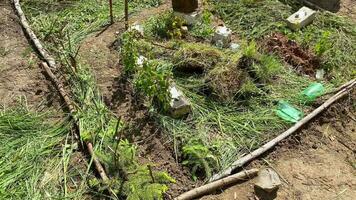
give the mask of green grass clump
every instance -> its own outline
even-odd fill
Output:
[[[71,158],[74,146],[66,143],[66,137],[70,130],[68,121],[55,123],[51,123],[46,120],[48,114],[40,114],[28,111],[27,109],[21,107],[16,109],[0,110],[0,117],[0,199],[50,199],[54,198],[61,199],[70,198],[77,199],[81,199],[84,194],[89,191],[85,182],[85,176],[81,177],[80,173],[84,173],[81,171],[77,171],[78,169],[70,167],[70,164],[65,161]],[[84,180],[78,182],[74,181],[78,178],[74,176],[78,176]],[[68,187],[76,188],[76,191],[69,191]]]
[[[212,21],[213,16],[211,12],[207,10],[204,10],[202,13],[201,21],[193,26],[191,32],[191,34],[192,36],[204,39],[209,39],[213,36],[214,32]]]
[[[150,36],[164,38],[168,39],[175,38],[181,38],[183,35],[181,29],[182,25],[184,24],[184,20],[174,15],[173,12],[166,12],[157,16],[154,16],[147,20],[144,25],[146,33]]]
[[[175,70],[185,72],[194,72],[201,73],[206,72],[210,69],[214,68],[217,63],[223,60],[223,53],[220,49],[201,43],[184,43],[180,46],[179,50],[174,53],[172,60]]]
[[[214,169],[217,169],[218,164],[218,160],[211,152],[209,148],[203,145],[198,142],[191,142],[183,146],[182,151],[184,161],[181,163],[191,168],[191,172],[193,176],[193,180],[194,178],[196,180],[199,175],[199,173],[203,173],[205,178],[206,177],[210,177],[211,176]]]
[[[171,84],[172,70],[172,64],[168,63],[157,60],[151,60],[144,63],[142,69],[138,71],[137,75],[135,77],[134,81],[135,89],[139,92],[145,95],[144,96],[148,98],[149,106],[154,105],[154,102],[157,102],[160,108],[164,111],[168,111],[171,101],[171,96],[169,90]]]

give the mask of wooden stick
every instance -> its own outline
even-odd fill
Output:
[[[336,94],[330,98],[320,106],[304,118],[298,122],[293,126],[283,133],[267,143],[258,149],[234,162],[231,166],[224,171],[220,173],[213,176],[209,181],[210,182],[218,180],[231,174],[233,170],[237,169],[237,168],[241,167],[267,151],[286,138],[296,131],[312,119],[319,114],[336,101],[338,100],[350,92],[356,84],[356,80],[354,78],[354,80],[350,82],[350,84],[342,89]]]
[[[19,0],[13,0],[16,11],[20,19],[20,22],[26,33],[29,37],[33,43],[35,47],[46,62],[42,62],[42,65],[45,70],[47,74],[51,79],[53,83],[56,87],[63,99],[64,99],[65,103],[73,117],[73,115],[76,111],[73,105],[74,105],[65,91],[63,86],[58,80],[51,70],[56,68],[56,64],[54,58],[50,56],[50,55],[43,47],[41,43],[30,27],[19,2]],[[100,176],[103,180],[105,182],[109,180],[106,174],[104,169],[99,161],[96,157],[93,150],[93,145],[89,142],[87,142],[86,145],[95,165],[95,169],[96,168]],[[109,192],[115,197],[118,196],[109,188]],[[78,122],[76,122],[78,128]]]
[[[26,18],[19,2],[19,0],[13,0],[15,9],[20,19],[21,26],[22,26],[25,31],[25,32],[31,40],[34,45],[36,49],[39,53],[41,55],[42,59],[48,63],[49,67],[54,69],[56,68],[56,64],[54,58],[50,56],[46,49],[44,48],[39,40],[33,31],[32,31]]]
[[[128,6],[128,0],[124,0],[125,14],[125,30],[128,30],[129,26],[129,17],[128,14],[129,16],[128,9],[129,9]]]
[[[256,176],[259,170],[257,169],[250,169],[230,176],[214,182],[205,185],[194,189],[182,194],[174,199],[175,200],[189,200],[197,198],[210,193],[213,192],[218,189],[235,183],[242,180]]]
[[[113,24],[114,23],[113,10],[113,5],[112,0],[109,0],[109,8],[110,20],[110,24]]]

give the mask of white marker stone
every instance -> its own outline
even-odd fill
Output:
[[[221,47],[228,47],[230,42],[231,42],[232,31],[228,28],[225,26],[218,26],[215,31],[215,33],[213,37],[213,42],[216,46]]]
[[[313,10],[307,7],[302,7],[302,8],[288,18],[287,21],[289,27],[294,30],[298,30],[310,24],[315,19],[316,11]]]
[[[191,106],[188,100],[183,96],[182,92],[178,90],[175,86],[171,86],[169,90],[171,95],[170,110],[171,116],[174,118],[179,118],[186,115],[190,113],[191,109]]]

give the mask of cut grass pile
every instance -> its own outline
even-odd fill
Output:
[[[71,157],[75,147],[68,142],[69,125],[68,121],[53,123],[47,122],[48,113],[44,114],[33,113],[24,108],[15,109],[1,110],[0,115],[0,193],[1,199],[63,199],[67,198],[80,199],[87,190],[85,182],[86,176],[81,177],[80,170],[72,167],[67,162]],[[79,176],[81,180],[77,181],[76,176]],[[71,186],[72,190],[68,191]]]

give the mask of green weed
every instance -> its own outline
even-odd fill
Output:
[[[153,105],[155,100],[159,102],[158,103],[163,109],[163,111],[167,111],[169,107],[171,99],[169,89],[171,82],[170,80],[172,76],[172,66],[168,63],[163,62],[156,60],[151,60],[143,63],[143,67],[138,73],[135,77],[134,82],[135,87],[137,91],[142,93],[146,97],[148,98],[149,105]]]
[[[202,13],[202,18],[200,22],[201,23],[196,24],[192,27],[191,34],[195,37],[206,39],[208,38],[208,39],[214,34],[214,30],[212,24],[212,18],[213,16],[211,12],[207,10],[204,10]]]
[[[209,177],[212,175],[212,171],[217,168],[218,164],[218,160],[217,159],[210,151],[207,147],[201,144],[194,142],[193,143],[189,143],[183,146],[182,151],[184,162],[183,160],[182,164],[190,167],[191,168],[191,172],[193,176],[193,179],[197,179],[197,177],[200,170],[204,173],[204,177]]]
[[[148,35],[151,36],[171,39],[172,38],[181,38],[182,36],[181,28],[184,23],[184,21],[180,18],[176,16],[171,12],[166,12],[166,13],[155,16],[146,21],[144,25]]]

